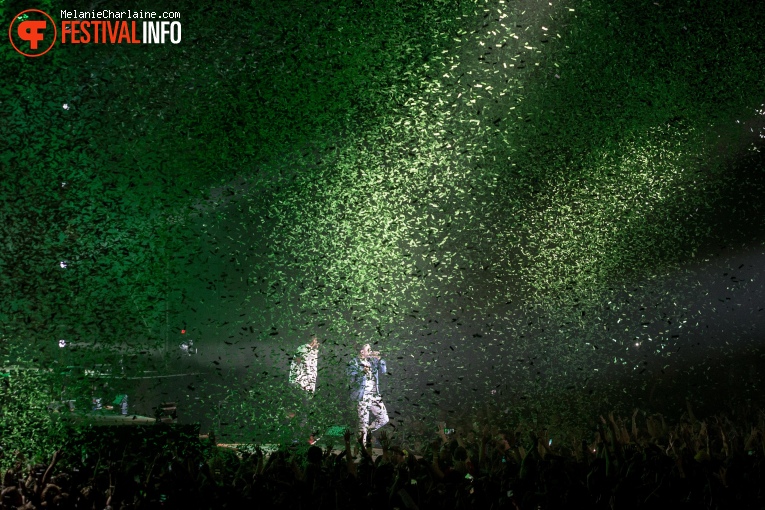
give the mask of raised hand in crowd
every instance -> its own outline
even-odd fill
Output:
[[[352,452],[351,438],[353,434],[350,429],[346,429],[343,435],[345,451],[345,455],[347,470],[348,474],[355,478],[357,473],[356,468],[356,464],[354,460],[354,455]]]
[[[755,451],[757,448],[757,442],[759,438],[760,433],[756,426],[752,426],[750,433],[747,439],[745,444],[744,449],[747,453]]]
[[[390,449],[390,440],[388,436],[386,431],[380,431],[380,441],[382,449],[382,457],[384,462],[390,462],[389,447]]]
[[[633,409],[632,418],[632,436],[635,442],[639,442],[640,438],[640,435],[636,420],[637,415],[639,411],[638,407]]]
[[[447,426],[445,422],[438,422],[437,427],[437,433],[438,435],[444,443],[448,443],[449,442],[449,438],[447,436],[445,432]]]

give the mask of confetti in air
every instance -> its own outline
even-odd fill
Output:
[[[339,2],[253,5],[237,11],[187,9],[199,32],[183,44],[130,54],[111,46],[55,53],[35,67],[11,57],[0,60],[7,82],[0,90],[0,194],[3,213],[0,262],[2,364],[14,367],[13,392],[25,387],[38,410],[63,399],[88,409],[92,399],[128,394],[131,408],[150,416],[160,403],[175,402],[180,413],[231,441],[283,441],[300,427],[294,413],[298,400],[286,376],[301,347],[314,335],[320,340],[316,395],[311,401],[317,427],[354,424],[345,367],[364,342],[384,355],[389,370],[383,379],[390,419],[405,430],[493,411],[516,423],[545,408],[563,426],[580,427],[603,406],[670,408],[687,397],[715,406],[715,394],[731,394],[743,400],[761,398],[763,316],[765,86],[761,73],[763,11],[726,3],[680,8],[630,1]],[[34,437],[29,431],[59,426],[16,402],[0,426],[0,437]]]

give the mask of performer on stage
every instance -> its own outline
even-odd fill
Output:
[[[318,355],[318,349],[320,345],[315,335],[310,342],[299,347],[295,356],[293,357],[290,368],[289,382],[294,385],[298,386],[312,395],[315,393],[317,377]]]
[[[373,432],[387,424],[389,420],[386,408],[382,400],[380,389],[379,376],[386,373],[387,369],[385,362],[377,351],[372,351],[370,344],[364,344],[359,352],[359,356],[353,359],[349,364],[347,370],[350,380],[351,400],[357,401],[357,406],[359,422],[359,430],[365,444],[368,439],[368,433]],[[374,419],[370,424],[370,412]]]
[[[309,343],[300,346],[297,351],[291,362],[289,376],[289,383],[295,387],[297,395],[295,399],[296,405],[302,406],[300,411],[301,417],[300,428],[305,428],[307,424],[308,414],[313,414],[312,404],[311,402],[316,390],[317,377],[318,373],[318,351],[320,344],[317,338],[314,336]],[[312,432],[309,438],[309,443],[313,444],[317,440]],[[290,419],[295,417],[297,411],[293,411],[287,414]]]

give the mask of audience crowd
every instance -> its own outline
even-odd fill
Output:
[[[402,441],[383,432],[373,439],[378,444],[363,445],[347,431],[335,446],[322,437],[323,445],[287,445],[268,454],[259,448],[249,453],[216,446],[213,434],[199,440],[200,448],[173,444],[111,449],[99,455],[86,455],[70,446],[56,452],[46,464],[30,462],[17,453],[5,452],[5,462],[13,465],[2,477],[0,509],[202,509],[243,508],[328,510],[333,509],[510,509],[585,508],[599,509],[664,508],[765,508],[765,444],[761,433],[765,425],[765,412],[749,416],[718,416],[699,421],[689,409],[678,422],[671,424],[661,415],[646,415],[635,410],[631,417],[600,416],[588,437],[561,439],[561,432],[521,425],[511,429],[473,423],[447,430],[441,423],[430,439],[409,435]]]

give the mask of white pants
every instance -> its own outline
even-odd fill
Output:
[[[366,443],[368,431],[374,432],[383,426],[388,423],[389,419],[386,408],[380,395],[367,391],[362,400],[358,401],[358,406],[359,430],[362,435],[364,443]],[[370,412],[374,419],[370,424]]]

